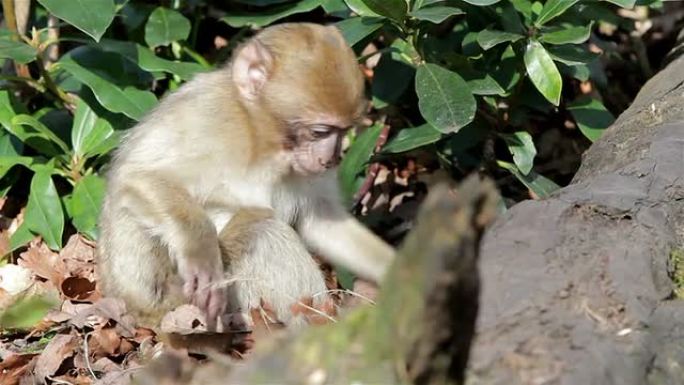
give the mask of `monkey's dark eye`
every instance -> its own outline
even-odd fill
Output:
[[[311,133],[314,138],[324,138],[328,136],[334,132],[336,128],[332,126],[322,125],[311,126],[310,131]]]

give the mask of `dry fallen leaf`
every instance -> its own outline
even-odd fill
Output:
[[[0,289],[4,290],[8,294],[14,296],[28,289],[32,284],[31,271],[24,267],[13,264],[8,264],[0,267]]]
[[[49,249],[45,244],[41,242],[37,244],[33,241],[27,250],[20,254],[20,258],[18,264],[32,271],[37,276],[41,278],[46,279],[51,282],[55,287],[59,287],[62,280],[66,275],[66,268],[60,259],[58,254]]]
[[[72,334],[57,334],[51,340],[38,358],[35,365],[34,373],[39,381],[43,381],[49,376],[53,376],[60,367],[65,359],[71,357],[75,354],[75,350],[78,345],[78,337]]]
[[[22,378],[29,368],[31,361],[35,359],[36,354],[14,354],[4,357],[2,362],[0,362],[0,384],[7,385],[14,385],[19,384],[20,379]]]

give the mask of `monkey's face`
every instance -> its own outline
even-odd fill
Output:
[[[319,124],[301,125],[295,127],[290,148],[293,154],[293,162],[292,167],[295,172],[301,175],[315,175],[323,172],[338,165],[340,160],[342,140],[348,128],[333,125]]]

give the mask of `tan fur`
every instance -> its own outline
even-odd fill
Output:
[[[341,205],[334,168],[316,175],[301,175],[294,171],[297,160],[319,145],[310,138],[300,147],[288,148],[289,137],[315,123],[345,127],[359,118],[363,108],[363,80],[353,53],[335,28],[311,24],[284,24],[267,28],[237,51],[230,65],[199,75],[168,96],[147,117],[132,128],[117,153],[108,174],[108,188],[101,218],[98,269],[104,294],[123,298],[131,309],[151,320],[181,303],[191,301],[207,313],[210,324],[226,309],[237,311],[254,304],[256,296],[266,296],[273,308],[286,310],[303,296],[311,296],[324,288],[323,279],[306,249],[313,250],[363,276],[378,281],[395,253],[392,249],[351,217]],[[243,48],[267,56],[265,83],[240,71],[236,64],[245,65]],[[254,98],[246,97],[231,71],[238,71],[242,84],[259,89]],[[231,280],[240,275],[251,275],[256,280]],[[275,282],[279,290],[271,290]]]

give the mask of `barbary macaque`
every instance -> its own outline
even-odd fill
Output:
[[[281,320],[290,321],[290,308],[303,298],[313,298],[314,307],[329,300],[321,271],[309,252],[314,252],[364,278],[378,282],[394,257],[394,250],[350,215],[341,204],[336,176],[343,136],[361,117],[365,107],[363,78],[353,53],[336,27],[304,23],[291,23],[268,27],[239,47],[228,64],[212,72],[200,74],[163,99],[149,115],[133,127],[116,154],[108,174],[108,188],[100,221],[99,274],[104,294],[124,299],[130,310],[138,313],[143,323],[154,325],[168,310],[185,303],[193,303],[205,313],[210,329],[227,312],[244,313],[266,302]]]

